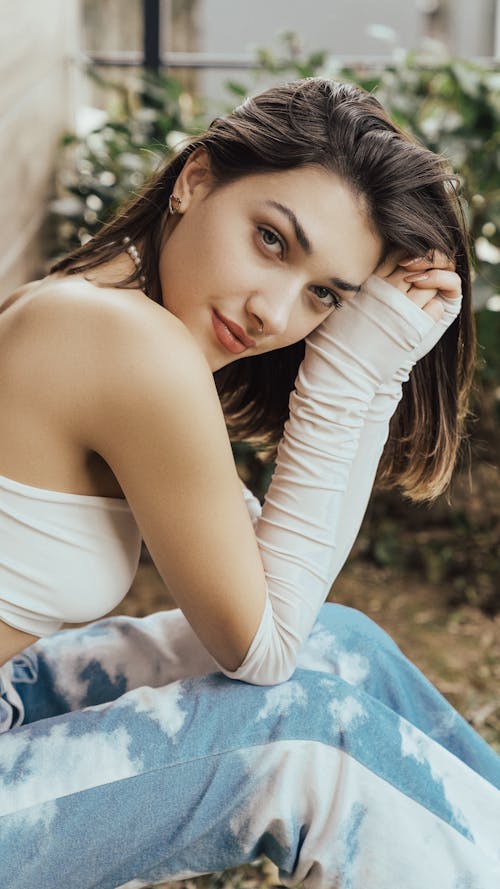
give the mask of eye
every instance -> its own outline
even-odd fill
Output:
[[[337,309],[342,307],[342,300],[334,291],[328,288],[319,286],[311,288],[314,293],[322,303],[325,308],[333,308]]]
[[[261,242],[263,243],[267,250],[275,255],[281,256],[285,254],[286,250],[286,245],[282,237],[277,234],[276,232],[269,228],[262,226],[257,226]],[[277,247],[278,250],[272,249]]]

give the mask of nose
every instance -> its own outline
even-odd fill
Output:
[[[296,286],[291,285],[287,288],[280,287],[275,289],[267,288],[265,292],[255,292],[251,294],[246,303],[246,308],[253,329],[263,334],[275,336],[284,335],[289,327],[291,316],[299,294]]]

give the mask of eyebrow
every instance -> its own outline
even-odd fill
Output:
[[[265,204],[277,210],[287,217],[293,228],[296,239],[299,244],[307,255],[311,255],[313,251],[311,242],[293,210],[285,205],[273,200],[265,201]],[[356,293],[360,291],[361,285],[352,284],[340,278],[334,277],[329,281],[342,290]]]

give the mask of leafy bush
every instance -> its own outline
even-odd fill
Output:
[[[109,111],[95,113],[93,126],[80,134],[68,132],[63,136],[56,174],[55,197],[51,204],[48,222],[48,251],[52,258],[61,256],[84,243],[98,231],[145,181],[165,159],[174,154],[177,144],[186,136],[200,132],[204,126],[204,120],[192,97],[185,93],[174,77],[148,74],[127,78],[127,83],[104,81],[96,74],[89,71],[89,76],[107,89],[109,97]]]

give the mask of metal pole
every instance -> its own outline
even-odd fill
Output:
[[[144,67],[151,72],[158,73],[160,66],[160,0],[143,0],[143,20],[144,24],[143,33],[143,45]]]

